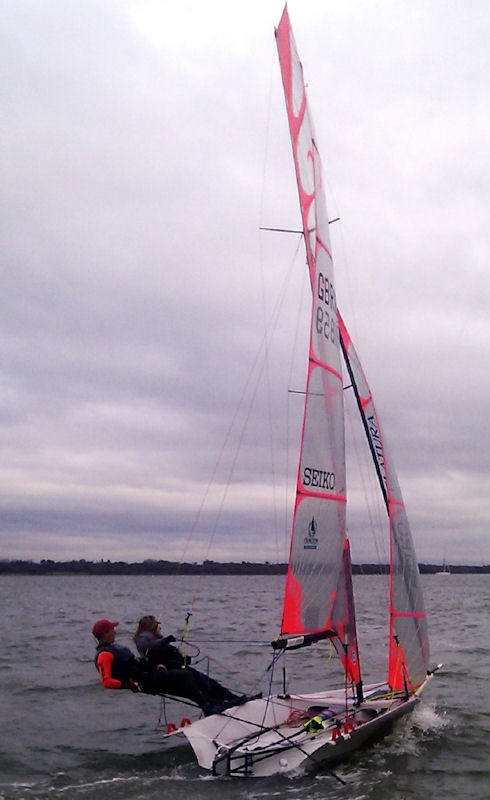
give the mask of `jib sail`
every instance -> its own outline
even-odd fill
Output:
[[[395,469],[387,449],[370,389],[351,339],[339,313],[339,330],[346,363],[355,393],[389,517],[390,533],[390,620],[389,643],[388,682],[394,690],[415,689],[426,679],[429,657],[429,648],[426,618],[417,561],[407,516]]]

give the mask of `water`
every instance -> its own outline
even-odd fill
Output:
[[[453,797],[462,800],[488,799],[489,673],[486,626],[490,603],[489,576],[422,576],[430,623],[433,660],[446,664],[427,690],[423,704],[384,741],[356,755],[335,770],[348,784],[342,787],[328,773],[250,780],[211,778],[199,769],[189,748],[169,739],[163,745],[159,698],[102,690],[93,663],[94,644],[90,629],[95,618],[106,616],[120,620],[119,642],[129,645],[137,618],[144,613],[165,614],[175,632],[180,633],[187,611],[194,602],[190,638],[212,656],[212,673],[237,690],[266,689],[268,677],[263,675],[270,650],[262,645],[277,633],[283,578],[253,577],[115,577],[70,575],[53,577],[1,576],[2,650],[0,657],[0,682],[2,731],[0,745],[0,800],[31,798],[178,799],[191,795],[194,800],[206,800],[220,796],[240,800],[280,797],[289,800],[414,800]],[[365,679],[377,678],[385,657],[379,642],[383,629],[378,614],[383,612],[384,580],[373,575],[354,578],[359,609],[368,600],[367,610],[358,614]],[[324,646],[289,655],[288,670],[293,689],[299,672],[301,690],[318,690],[317,678],[329,670],[339,679],[336,663]],[[179,722],[185,708],[167,707],[167,721]]]

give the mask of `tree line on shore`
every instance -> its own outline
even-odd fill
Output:
[[[83,559],[66,561],[56,561],[49,559],[43,559],[38,562],[30,560],[17,560],[0,560],[0,574],[47,575],[60,574],[107,575],[191,575],[195,574],[224,575],[280,575],[286,573],[287,565],[283,563],[264,563],[243,561],[239,562],[219,562],[208,560],[203,562],[181,563],[162,560],[145,560],[141,562],[130,562],[105,560],[93,561]],[[370,563],[352,565],[353,574],[387,574],[390,566]],[[490,573],[490,565],[475,566],[461,565],[448,565],[451,574]],[[421,574],[434,574],[442,570],[442,565],[420,563],[419,567]]]

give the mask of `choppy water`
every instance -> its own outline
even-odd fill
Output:
[[[102,690],[93,663],[94,642],[89,629],[95,619],[104,615],[120,620],[119,642],[129,645],[135,622],[142,613],[165,614],[171,630],[178,633],[194,598],[190,637],[212,656],[212,672],[233,688],[241,690],[267,689],[267,677],[262,676],[270,651],[264,644],[277,633],[283,579],[262,577],[128,577],[74,576],[47,577],[1,576],[0,585],[2,648],[0,657],[1,727],[0,756],[0,800],[27,798],[102,798],[106,800],[152,798],[207,800],[218,796],[240,800],[279,797],[295,800],[415,800],[453,797],[462,800],[482,800],[489,797],[489,672],[487,623],[490,606],[489,576],[422,576],[429,615],[433,661],[444,661],[445,669],[434,678],[421,705],[408,720],[403,721],[388,738],[336,768],[347,784],[344,788],[327,774],[243,780],[211,778],[198,768],[188,747],[163,745],[159,698]],[[381,577],[362,576],[354,578],[365,680],[376,679],[384,668],[384,653],[380,645],[384,589]],[[288,659],[291,688],[314,691],[324,682],[326,668],[339,675],[327,647],[312,648]],[[168,708],[168,720],[179,722],[182,709]]]

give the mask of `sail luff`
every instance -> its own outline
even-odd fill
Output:
[[[390,529],[390,608],[389,631],[388,682],[395,690],[414,690],[425,680],[428,666],[429,650],[426,619],[417,561],[403,499],[394,467],[388,452],[370,389],[350,336],[339,312],[338,314],[339,330],[345,360],[357,400],[369,446],[379,479],[388,514]]]

